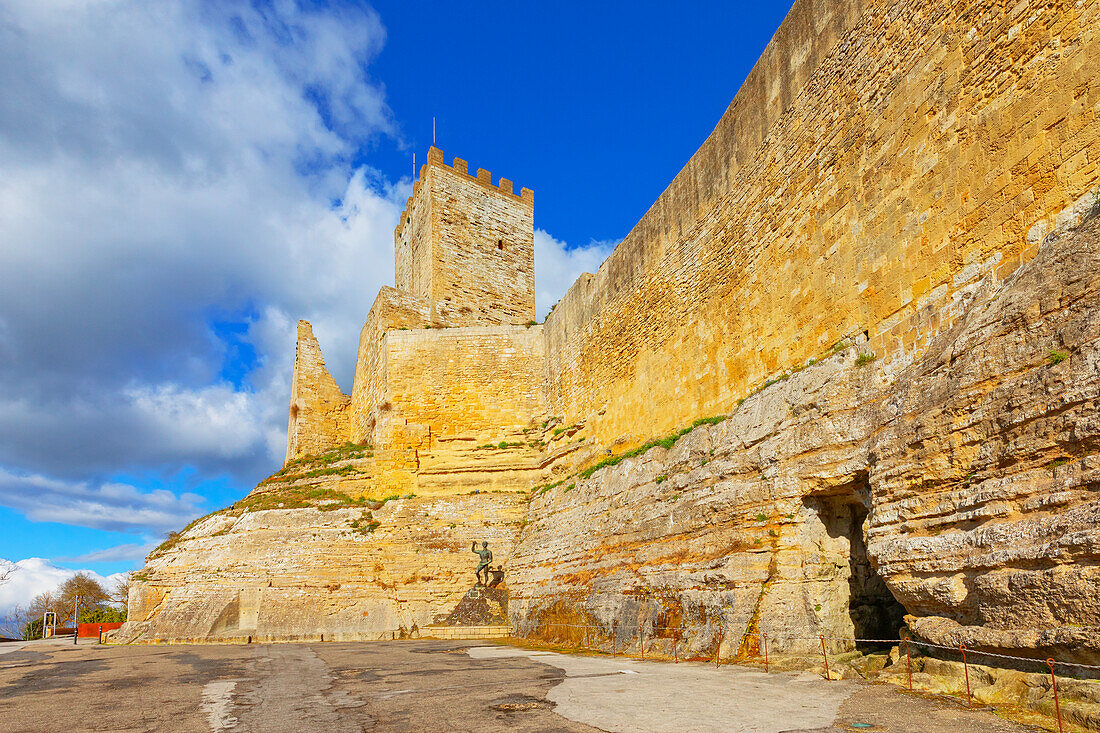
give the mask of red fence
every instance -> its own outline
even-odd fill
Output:
[[[122,622],[108,622],[103,623],[80,623],[78,627],[78,637],[90,637],[94,638],[98,637],[100,629],[105,632],[116,629],[122,626]]]

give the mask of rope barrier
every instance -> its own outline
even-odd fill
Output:
[[[1096,665],[1005,654],[966,647],[964,645],[952,646],[916,640],[907,637],[896,639],[879,639],[852,637],[806,636],[773,636],[745,633],[740,636],[742,641],[747,638],[759,639],[766,655],[767,640],[771,640],[773,649],[778,644],[795,641],[819,641],[825,655],[825,642],[840,642],[846,644],[863,644],[905,645],[908,661],[910,644],[915,646],[941,650],[966,655],[974,655],[1037,664],[1048,663],[1052,666],[1069,667],[1086,670],[1100,670],[1100,665]],[[690,630],[684,627],[669,627],[640,624],[633,627],[635,632],[632,636],[637,636],[644,648],[646,634],[661,631],[679,632],[676,636],[671,637],[674,643],[674,656],[678,656],[678,640]],[[583,644],[588,645],[590,630],[599,630],[607,628],[600,625],[559,623],[553,622],[540,625],[540,629],[581,629],[585,631]],[[612,625],[609,636],[615,637],[621,635],[614,633],[624,628]],[[726,636],[719,634],[723,642]]]
[[[862,644],[896,645],[900,648],[903,644],[906,661],[906,675],[908,691],[913,692],[911,645],[961,654],[964,673],[967,707],[973,707],[973,697],[970,685],[968,655],[1033,664],[1045,664],[1049,669],[1055,714],[1059,733],[1064,731],[1055,666],[1080,670],[1100,670],[1100,665],[1019,656],[968,648],[963,644],[952,646],[915,640],[907,636],[896,639],[868,639],[856,637],[799,636],[792,635],[780,637],[770,636],[773,650],[780,644],[798,641],[819,641],[824,662],[826,681],[831,675],[826,642],[841,642],[844,646]],[[671,627],[640,623],[634,625],[632,635],[638,639],[641,659],[646,659],[646,637],[659,638],[658,632],[673,632],[663,637],[671,639],[673,662],[679,662],[679,643],[690,630],[682,626]],[[770,637],[765,633],[746,633],[741,635],[738,655],[752,653],[751,647],[744,646],[747,639],[757,639],[759,645],[754,656],[759,657],[762,650],[765,674],[770,671],[768,643]],[[588,648],[593,629],[598,635],[607,632],[607,627],[602,625],[557,623],[549,623],[538,626],[549,634],[555,629],[583,629],[583,646]],[[727,640],[721,625],[706,624],[702,629],[696,627],[695,631],[706,630],[714,633],[717,643],[714,654],[715,669],[720,669],[722,644]],[[631,630],[613,623],[610,627],[612,654],[617,654],[619,632]]]
[[[1058,727],[1060,733],[1063,731],[1063,727],[1058,695],[1057,684],[1054,671],[1054,660],[1048,658],[1046,661],[1050,669],[1053,694]]]

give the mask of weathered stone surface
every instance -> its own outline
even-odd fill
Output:
[[[351,399],[331,382],[307,323],[300,335],[286,469],[247,498],[256,518],[209,518],[149,562],[148,579],[134,585],[133,625],[151,636],[314,633],[379,634],[430,618],[466,587],[445,574],[414,582],[416,600],[386,594],[397,579],[354,563],[365,546],[339,527],[355,501],[415,493],[462,526],[510,537],[527,521],[508,566],[511,619],[522,632],[577,637],[579,624],[595,623],[597,636],[620,647],[645,630],[654,643],[694,654],[744,651],[743,634],[768,633],[778,651],[851,646],[850,638],[896,634],[904,612],[923,639],[1041,653],[1095,655],[1100,602],[1098,361],[1097,223],[1088,219],[1100,182],[1100,0],[991,3],[979,1],[798,0],[713,133],[595,275],[581,276],[543,325],[524,329],[532,304],[533,198],[432,149],[395,234],[397,288],[382,290],[363,327]],[[373,553],[406,569],[439,539],[436,514],[402,514],[404,540]],[[346,443],[372,445],[372,455],[316,465],[345,472],[286,478],[295,460]],[[595,464],[717,412],[729,417],[601,470]],[[320,499],[350,506],[321,513],[294,493],[304,487],[330,489]],[[328,584],[349,588],[333,613],[315,611]],[[525,521],[523,502],[470,492],[532,490]],[[289,581],[264,586],[272,566]],[[285,559],[264,554],[283,543]]]
[[[1100,650],[1100,438],[1100,217],[1095,216],[1077,230],[1049,238],[1036,256],[999,290],[978,296],[949,337],[938,342],[900,378],[879,411],[884,426],[870,442],[871,478],[874,502],[868,545],[896,596],[915,617],[944,617],[962,628],[922,618],[913,629],[928,640],[996,648],[1035,648],[1064,656],[1080,649]]]
[[[1048,238],[1038,256],[1004,285],[989,281],[974,289],[968,308],[922,359],[890,381],[876,363],[858,365],[858,347],[834,354],[751,397],[721,424],[696,428],[668,450],[659,447],[536,497],[510,566],[513,623],[524,633],[564,637],[577,633],[557,624],[595,623],[601,636],[634,639],[641,628],[651,637],[676,635],[661,628],[684,626],[688,653],[736,652],[743,634],[767,633],[776,650],[810,650],[822,635],[832,639],[896,637],[903,603],[915,634],[930,641],[1085,658],[1100,652],[1100,603],[1096,570],[1100,555],[1100,403],[1100,217],[1073,232]]]
[[[290,461],[305,455],[322,453],[342,443],[342,437],[348,430],[348,408],[351,399],[343,394],[326,367],[320,347],[308,321],[299,321],[297,329],[298,340],[292,382],[286,460]]]
[[[821,632],[850,639],[856,630],[849,614],[851,525],[865,512],[866,440],[871,426],[860,407],[876,393],[874,372],[855,368],[856,349],[839,352],[746,400],[727,421],[694,429],[668,449],[659,447],[583,478],[572,480],[533,499],[528,521],[509,566],[512,620],[520,633],[563,633],[545,624],[595,623],[600,636],[618,636],[618,644],[635,638],[640,626],[651,639],[683,637],[682,654],[711,654],[721,642],[727,654],[739,647],[741,633],[761,631],[775,637]]]
[[[152,556],[130,590],[128,622],[117,638],[147,641],[199,640],[216,641],[323,639],[387,639],[400,637],[449,616],[475,581],[470,541],[486,539],[501,562],[507,558],[526,505],[523,495],[503,493],[391,499],[376,509],[323,499],[315,507],[240,511],[232,509],[205,518],[186,531],[175,546]]]

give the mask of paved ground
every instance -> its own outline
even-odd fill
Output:
[[[357,731],[747,731],[772,733],[870,730],[900,733],[1019,733],[1026,730],[984,712],[968,711],[952,703],[903,694],[889,687],[825,681],[811,675],[768,674],[747,668],[641,662],[618,658],[563,655],[462,642],[425,641],[224,646],[169,646],[105,647],[52,641],[0,646],[0,730],[13,732],[96,731],[307,731],[311,733]]]

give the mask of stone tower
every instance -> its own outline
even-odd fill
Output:
[[[535,321],[533,191],[524,187],[517,196],[510,181],[501,177],[495,185],[486,169],[470,176],[466,161],[456,158],[447,166],[442,150],[432,147],[395,230],[395,287],[382,287],[361,329],[352,394],[344,396],[327,369],[309,323],[300,322],[288,425],[287,461],[324,452],[350,441],[413,453],[401,459],[416,463],[416,453],[443,435],[476,434],[510,435],[513,426],[522,426],[544,411],[541,327],[528,328]]]
[[[465,160],[456,158],[451,166],[445,164],[442,150],[432,147],[395,234],[395,268],[397,289],[428,300],[432,324],[441,326],[520,325],[535,320],[533,208],[533,191],[524,187],[518,196],[512,192],[512,181],[501,178],[495,186],[488,171],[479,168],[475,176],[469,174]]]

